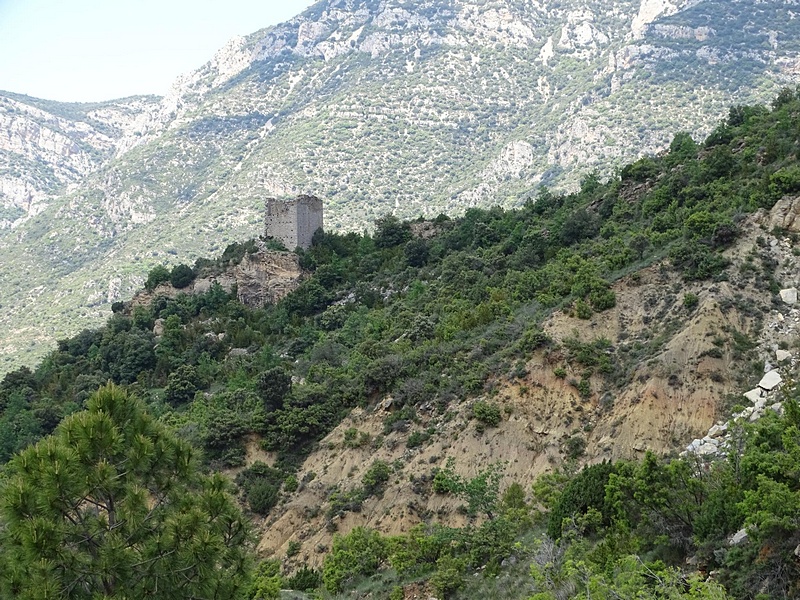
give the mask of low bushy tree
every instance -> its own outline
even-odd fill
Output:
[[[184,264],[180,264],[174,267],[170,275],[170,282],[176,289],[182,289],[188,286],[195,278],[195,274],[191,267]]]

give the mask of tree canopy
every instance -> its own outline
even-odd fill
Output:
[[[221,476],[208,477],[199,473],[193,449],[151,418],[137,399],[111,383],[90,397],[86,410],[66,418],[54,433],[20,453],[8,464],[7,477],[0,491],[0,508],[4,525],[0,563],[0,595],[19,599],[178,598],[238,598],[247,584],[248,529]]]

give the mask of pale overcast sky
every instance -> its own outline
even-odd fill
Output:
[[[59,101],[99,101],[140,94],[164,94],[176,76],[201,66],[229,39],[236,35],[246,35],[262,28],[288,20],[312,4],[314,0],[45,0],[0,0],[0,89]]]

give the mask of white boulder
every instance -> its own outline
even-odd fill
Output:
[[[797,302],[797,289],[793,287],[785,289],[779,291],[780,295],[783,302],[787,304],[792,305]]]
[[[718,450],[718,446],[716,444],[709,442],[702,444],[696,451],[696,454],[703,456],[709,455],[716,454]]]
[[[762,397],[763,392],[760,388],[756,388],[744,393],[744,396],[749,400],[754,403],[758,401],[758,399]]]
[[[712,426],[709,430],[707,437],[712,438],[716,438],[721,436],[727,432],[728,426],[726,422],[725,424],[717,425]]]
[[[782,382],[779,372],[774,370],[765,374],[764,376],[758,384],[759,387],[765,390],[770,391],[775,388],[779,386]]]
[[[745,529],[741,529],[733,534],[729,539],[729,545],[733,546],[738,545],[748,540],[748,535]]]

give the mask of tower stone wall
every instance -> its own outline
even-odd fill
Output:
[[[265,234],[282,242],[287,249],[292,250],[298,247],[305,249],[310,247],[314,233],[323,226],[323,207],[322,202],[318,197],[307,195],[302,195],[293,200],[281,201],[271,198],[266,200],[265,207]]]

